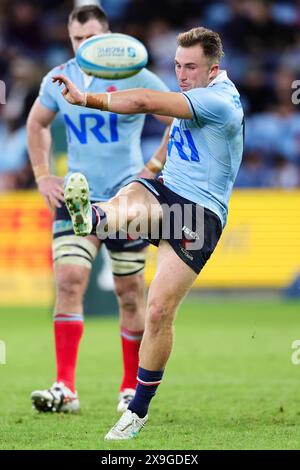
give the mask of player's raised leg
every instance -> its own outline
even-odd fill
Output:
[[[89,200],[89,188],[86,178],[80,173],[74,173],[70,175],[65,188],[65,199],[67,208],[68,208],[76,235],[85,236],[90,233],[97,233],[98,238],[111,236],[122,230],[129,231],[130,224],[135,221],[134,227],[145,227],[145,233],[141,232],[138,233],[146,236],[148,235],[151,222],[151,228],[157,231],[154,226],[158,226],[162,217],[162,208],[154,195],[142,185],[136,182],[131,183],[119,191],[118,194],[107,202],[103,202],[92,205]]]

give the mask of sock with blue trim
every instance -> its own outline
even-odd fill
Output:
[[[134,397],[130,403],[128,409],[137,414],[140,418],[144,418],[146,416],[152,398],[155,396],[158,385],[160,384],[163,376],[164,370],[154,371],[150,371],[146,369],[139,367],[138,372],[137,380],[138,384],[136,388],[136,393]]]

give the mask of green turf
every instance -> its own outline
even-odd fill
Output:
[[[103,436],[116,421],[116,397],[121,371],[119,336],[117,318],[88,319],[80,352],[77,383],[83,412],[76,416],[54,414],[39,415],[31,410],[29,395],[33,389],[47,387],[54,379],[54,362],[51,313],[42,309],[0,309],[0,340],[5,340],[7,347],[7,365],[0,365],[0,449],[240,449],[300,449],[300,366],[291,364],[292,341],[300,338],[300,303],[275,300],[235,300],[223,298],[212,301],[199,298],[188,299],[183,305],[176,321],[176,336],[174,350],[166,371],[164,380],[152,404],[149,422],[136,440],[114,443],[104,443]]]

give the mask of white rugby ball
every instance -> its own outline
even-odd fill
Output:
[[[82,43],[76,53],[76,60],[83,71],[87,74],[106,79],[117,79],[126,78],[134,75],[139,72],[142,68],[146,66],[148,59],[148,54],[144,45],[136,39],[128,35],[117,33],[104,34],[93,36]]]

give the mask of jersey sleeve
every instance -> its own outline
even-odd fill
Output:
[[[56,96],[57,96],[57,85],[55,85],[52,81],[52,76],[54,75],[53,71],[50,71],[43,79],[40,88],[39,95],[39,99],[42,105],[49,109],[50,111],[57,112],[59,111],[59,109]]]
[[[140,72],[139,77],[140,83],[139,87],[144,88],[146,88],[158,91],[170,91],[166,84],[155,74],[147,69],[144,69]]]
[[[184,93],[183,93],[188,103],[190,110],[193,115],[195,120],[205,123],[212,122],[221,123],[225,123],[227,119],[228,109],[228,103],[223,98],[221,93],[217,92],[211,87],[204,87],[202,88],[196,88]]]

